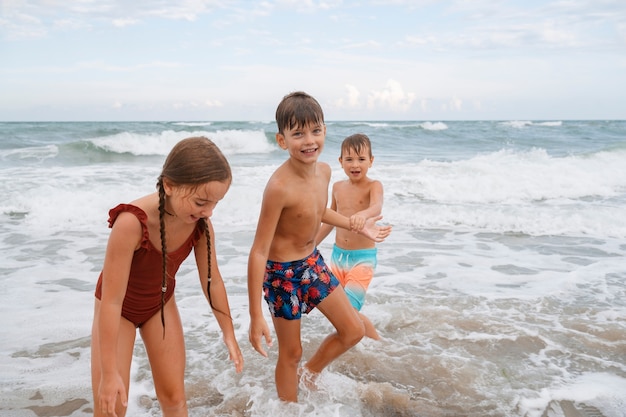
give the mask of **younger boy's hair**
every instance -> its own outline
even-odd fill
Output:
[[[342,143],[341,149],[341,153],[340,158],[346,151],[346,153],[352,150],[357,154],[360,154],[363,150],[367,149],[370,159],[372,158],[372,149],[370,140],[368,136],[362,133],[358,133],[346,137]]]
[[[301,91],[297,91],[284,96],[277,108],[276,113],[276,120],[279,134],[283,134],[285,130],[289,130],[295,128],[300,128],[312,123],[324,125],[324,117],[322,109],[319,103],[313,97],[306,93]]]

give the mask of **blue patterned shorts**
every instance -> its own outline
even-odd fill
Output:
[[[301,319],[302,313],[308,314],[312,310],[338,286],[339,282],[326,265],[320,253],[316,248],[313,253],[305,259],[287,262],[267,261],[263,285],[264,297],[268,304],[272,316],[293,320]]]

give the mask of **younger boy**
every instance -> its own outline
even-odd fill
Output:
[[[260,296],[262,291],[269,306],[278,342],[278,357],[275,373],[276,387],[279,399],[296,403],[299,383],[298,368],[302,354],[300,317],[316,307],[330,320],[336,331],[325,338],[317,350],[300,371],[313,378],[335,359],[360,341],[364,334],[364,327],[337,280],[326,266],[321,255],[317,250],[315,238],[322,222],[350,230],[350,220],[327,208],[328,192],[331,173],[330,165],[317,161],[324,145],[326,130],[322,109],[314,98],[304,92],[295,92],[284,97],[276,111],[277,132],[276,137],[278,145],[289,153],[289,157],[273,174],[265,187],[255,238],[249,255],[248,268],[248,283],[250,322],[249,339],[255,350],[267,358],[262,342],[263,337],[269,347],[272,343],[269,328],[263,316]],[[359,233],[379,242],[391,232],[390,226],[378,227],[375,223],[381,216],[367,219]]]
[[[369,138],[364,134],[355,134],[346,138],[342,143],[339,161],[348,179],[335,182],[332,189],[331,209],[350,218],[350,224],[354,230],[360,230],[367,218],[381,215],[383,200],[383,187],[380,181],[370,179],[367,174],[374,160]],[[377,262],[377,250],[373,241],[355,233],[342,229],[337,229],[333,249],[329,266],[342,285],[352,305],[364,324],[366,336],[375,339],[381,339],[370,320],[360,312],[364,302],[366,291],[373,277]],[[334,226],[323,223],[315,239],[318,244],[329,234]]]

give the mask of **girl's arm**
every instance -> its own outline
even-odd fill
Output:
[[[132,259],[135,251],[139,246],[142,236],[142,228],[138,219],[132,213],[120,213],[113,225],[107,245],[103,269],[103,276],[102,291],[97,324],[98,328],[102,380],[100,386],[100,404],[94,406],[113,411],[118,394],[123,402],[126,402],[126,389],[118,372],[117,355],[118,334],[123,302],[128,283]]]
[[[223,279],[219,270],[215,247],[215,239],[213,226],[208,218],[206,222],[209,231],[211,252],[211,274],[210,295],[207,293],[208,285],[208,253],[206,234],[201,237],[194,248],[194,253],[199,274],[200,283],[208,302],[210,296],[210,300],[214,307],[213,312],[223,334],[223,340],[229,351],[229,357],[234,362],[237,374],[243,370],[243,357],[236,339],[232,320],[230,314],[229,304],[226,290]]]

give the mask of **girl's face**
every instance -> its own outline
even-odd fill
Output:
[[[223,199],[230,186],[230,182],[211,181],[196,187],[176,186],[168,186],[165,180],[164,184],[168,205],[167,210],[181,219],[186,222],[191,223],[197,222],[200,218],[210,218],[217,203]]]

